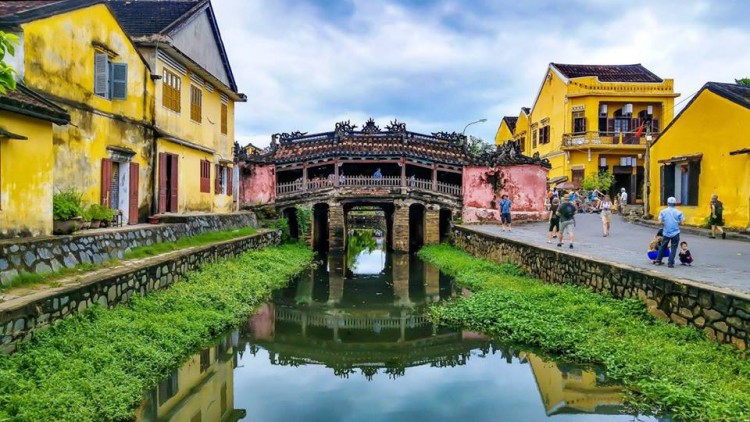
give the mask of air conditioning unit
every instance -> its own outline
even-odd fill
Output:
[[[631,104],[626,104],[623,106],[622,113],[624,115],[632,115],[633,111],[633,105]]]
[[[600,107],[600,117],[607,117],[608,108],[606,104],[601,104]]]

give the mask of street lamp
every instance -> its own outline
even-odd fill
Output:
[[[471,125],[478,123],[482,123],[487,121],[487,119],[485,118],[484,118],[471,122],[467,124],[466,125],[462,132],[462,135],[464,135],[467,128]]]

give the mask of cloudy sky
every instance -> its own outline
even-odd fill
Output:
[[[470,121],[487,118],[488,122],[471,126],[466,133],[492,141],[502,115],[518,115],[520,107],[531,105],[548,63],[626,64],[641,63],[663,78],[673,78],[682,101],[708,81],[732,82],[735,77],[750,76],[750,2],[741,0],[705,1],[630,1],[622,4],[604,0],[515,2],[491,0],[441,1],[401,0],[351,0],[329,1],[278,0],[213,0],[213,4],[240,91],[248,95],[248,102],[236,108],[236,135],[242,144],[250,141],[259,146],[268,146],[271,133],[292,131],[319,132],[332,130],[335,122],[350,119],[359,126],[371,115],[383,128],[393,117],[405,122],[409,130],[424,132],[461,130]]]

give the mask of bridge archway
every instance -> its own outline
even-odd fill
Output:
[[[375,201],[351,201],[343,204],[344,217],[345,233],[349,233],[352,228],[350,225],[354,213],[358,213],[364,211],[370,213],[377,213],[379,221],[377,225],[379,229],[384,229],[383,235],[385,242],[385,246],[387,250],[393,250],[393,215],[395,211],[395,207],[392,201],[385,202]],[[381,227],[384,219],[385,227]]]
[[[287,207],[282,212],[283,217],[287,220],[289,229],[289,235],[291,239],[299,239],[300,237],[298,216],[297,215],[297,209],[294,207]]]
[[[329,205],[326,203],[318,203],[313,206],[313,214],[312,231],[311,236],[313,249],[317,251],[328,251],[329,247]]]
[[[452,210],[445,208],[441,208],[439,211],[439,240],[441,243],[447,240],[450,234],[450,227],[452,220]]]
[[[409,206],[409,252],[415,252],[423,246],[425,235],[425,220],[426,210],[424,205],[419,203],[414,203]]]

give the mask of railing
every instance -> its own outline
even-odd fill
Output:
[[[308,180],[306,186],[301,179],[289,182],[278,183],[276,191],[277,196],[283,196],[325,189],[335,187],[335,180],[332,176],[325,179],[316,179]],[[402,179],[398,176],[384,176],[380,177],[368,176],[340,176],[339,181],[339,186],[346,187],[402,187]],[[462,189],[460,185],[456,185],[443,182],[437,182],[436,189],[433,189],[433,180],[410,178],[405,181],[406,187],[426,191],[434,191],[445,194],[456,196],[462,196]]]
[[[587,132],[583,133],[572,133],[563,135],[563,146],[570,147],[598,145],[646,145],[646,137],[644,133],[640,136],[635,136],[635,132]],[[652,133],[653,136],[658,135]]]

